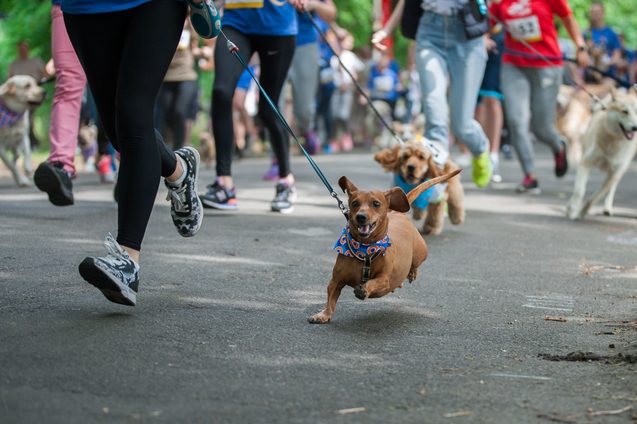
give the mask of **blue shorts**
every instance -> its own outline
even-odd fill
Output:
[[[252,78],[247,70],[244,70],[240,77],[240,78],[237,84],[236,88],[242,89],[247,91],[249,88]],[[251,72],[254,72],[254,67],[250,66],[252,67],[249,67]]]
[[[494,97],[502,100],[503,98],[500,87],[500,71],[501,59],[504,48],[504,31],[492,35],[492,39],[496,42],[496,49],[499,53],[490,52],[488,58],[482,83],[479,93],[479,97],[484,96]]]

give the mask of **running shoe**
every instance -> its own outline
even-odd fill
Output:
[[[104,246],[108,252],[106,256],[102,257],[88,257],[83,260],[79,266],[79,272],[83,279],[100,290],[106,298],[112,302],[130,306],[135,306],[139,282],[139,265],[135,263],[126,251],[125,252],[109,232],[104,242]]]
[[[206,194],[199,196],[205,208],[206,207],[224,210],[236,210],[238,206],[234,188],[232,190],[220,185],[216,180],[216,182],[207,186],[208,190]]]
[[[171,201],[171,215],[173,223],[179,234],[184,237],[190,237],[195,235],[199,230],[203,221],[203,212],[201,202],[197,193],[197,182],[200,160],[200,155],[194,147],[188,146],[177,150],[175,154],[182,158],[186,164],[186,174],[185,179],[176,187],[165,179],[165,184],[168,189],[167,200]]]
[[[538,195],[542,192],[536,179],[532,179],[530,176],[526,176],[522,183],[516,188],[516,193],[527,193],[535,195]]]
[[[555,175],[559,178],[563,177],[567,173],[568,167],[567,153],[568,143],[564,137],[560,137],[560,143],[563,145],[559,153],[555,154]]]
[[[352,138],[349,134],[343,134],[341,142],[341,144],[343,151],[350,151],[352,150],[354,146]]]
[[[296,200],[296,190],[294,185],[289,185],[283,182],[279,182],[276,187],[276,195],[274,199],[271,203],[271,211],[278,212],[286,214],[292,213],[294,209],[294,203]]]
[[[487,185],[491,181],[492,169],[488,151],[484,151],[480,156],[476,158],[472,158],[472,166],[473,164],[472,176],[475,183],[478,187],[482,187]]]
[[[273,160],[272,164],[270,168],[263,176],[263,180],[275,181],[279,179],[279,168],[278,164],[276,160]]]
[[[72,189],[73,185],[71,179],[71,175],[63,169],[63,163],[57,163],[53,164],[48,162],[42,162],[34,173],[34,182],[38,189],[47,193],[50,202],[56,206],[64,206],[73,205],[74,201]]]
[[[303,146],[305,150],[306,150],[308,154],[313,155],[319,153],[320,149],[320,141],[317,135],[313,131],[309,131],[302,136],[305,140]]]

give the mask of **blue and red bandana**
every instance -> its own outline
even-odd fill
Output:
[[[0,128],[3,128],[12,124],[16,122],[24,116],[25,112],[19,113],[12,110],[8,108],[9,107],[0,100]]]
[[[388,232],[385,237],[375,243],[369,244],[359,243],[351,237],[349,222],[334,246],[333,250],[348,257],[355,257],[361,260],[368,256],[380,251],[384,256],[388,247],[392,245]]]

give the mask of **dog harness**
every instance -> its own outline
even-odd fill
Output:
[[[382,255],[384,256],[388,247],[392,245],[388,232],[382,239],[375,243],[368,244],[360,243],[354,240],[351,236],[349,221],[336,243],[333,249],[340,254],[357,259],[364,262],[363,271],[363,284],[369,280],[371,276],[371,263],[377,258]]]
[[[9,109],[7,105],[0,99],[0,129],[13,124],[19,120],[24,116],[25,112],[19,113]]]

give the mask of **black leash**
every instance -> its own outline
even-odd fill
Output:
[[[260,91],[263,95],[276,114],[278,118],[297,143],[315,171],[333,198],[337,200],[339,208],[346,218],[348,220],[349,209],[340,199],[318,166],[315,162],[303,147],[283,116],[262,87],[257,79],[251,71],[239,52],[239,48],[230,40],[222,30],[220,30],[226,40],[227,40],[226,45],[231,54],[233,54],[241,63],[256,83]]]
[[[383,124],[390,132],[399,144],[403,145],[404,141],[397,135],[393,129],[385,120],[373,104],[372,100],[370,98],[365,92],[356,79],[343,63],[339,55],[335,51],[329,43],[324,32],[317,24],[310,12],[303,6],[303,11],[310,20],[314,27],[316,28],[324,42],[329,48],[333,54],[338,60],[340,64],[355,84],[358,90],[366,99],[369,105],[375,114]]]
[[[534,52],[539,58],[543,60],[552,67],[555,67],[556,65],[538,51],[521,37],[513,31],[505,24],[499,19],[489,12],[487,10],[487,15],[497,23],[501,25],[503,28],[505,30],[519,41],[526,47],[530,50]],[[603,109],[607,109],[607,105],[597,96],[580,84],[574,83],[575,86],[584,91],[588,94],[597,102],[601,105]]]

